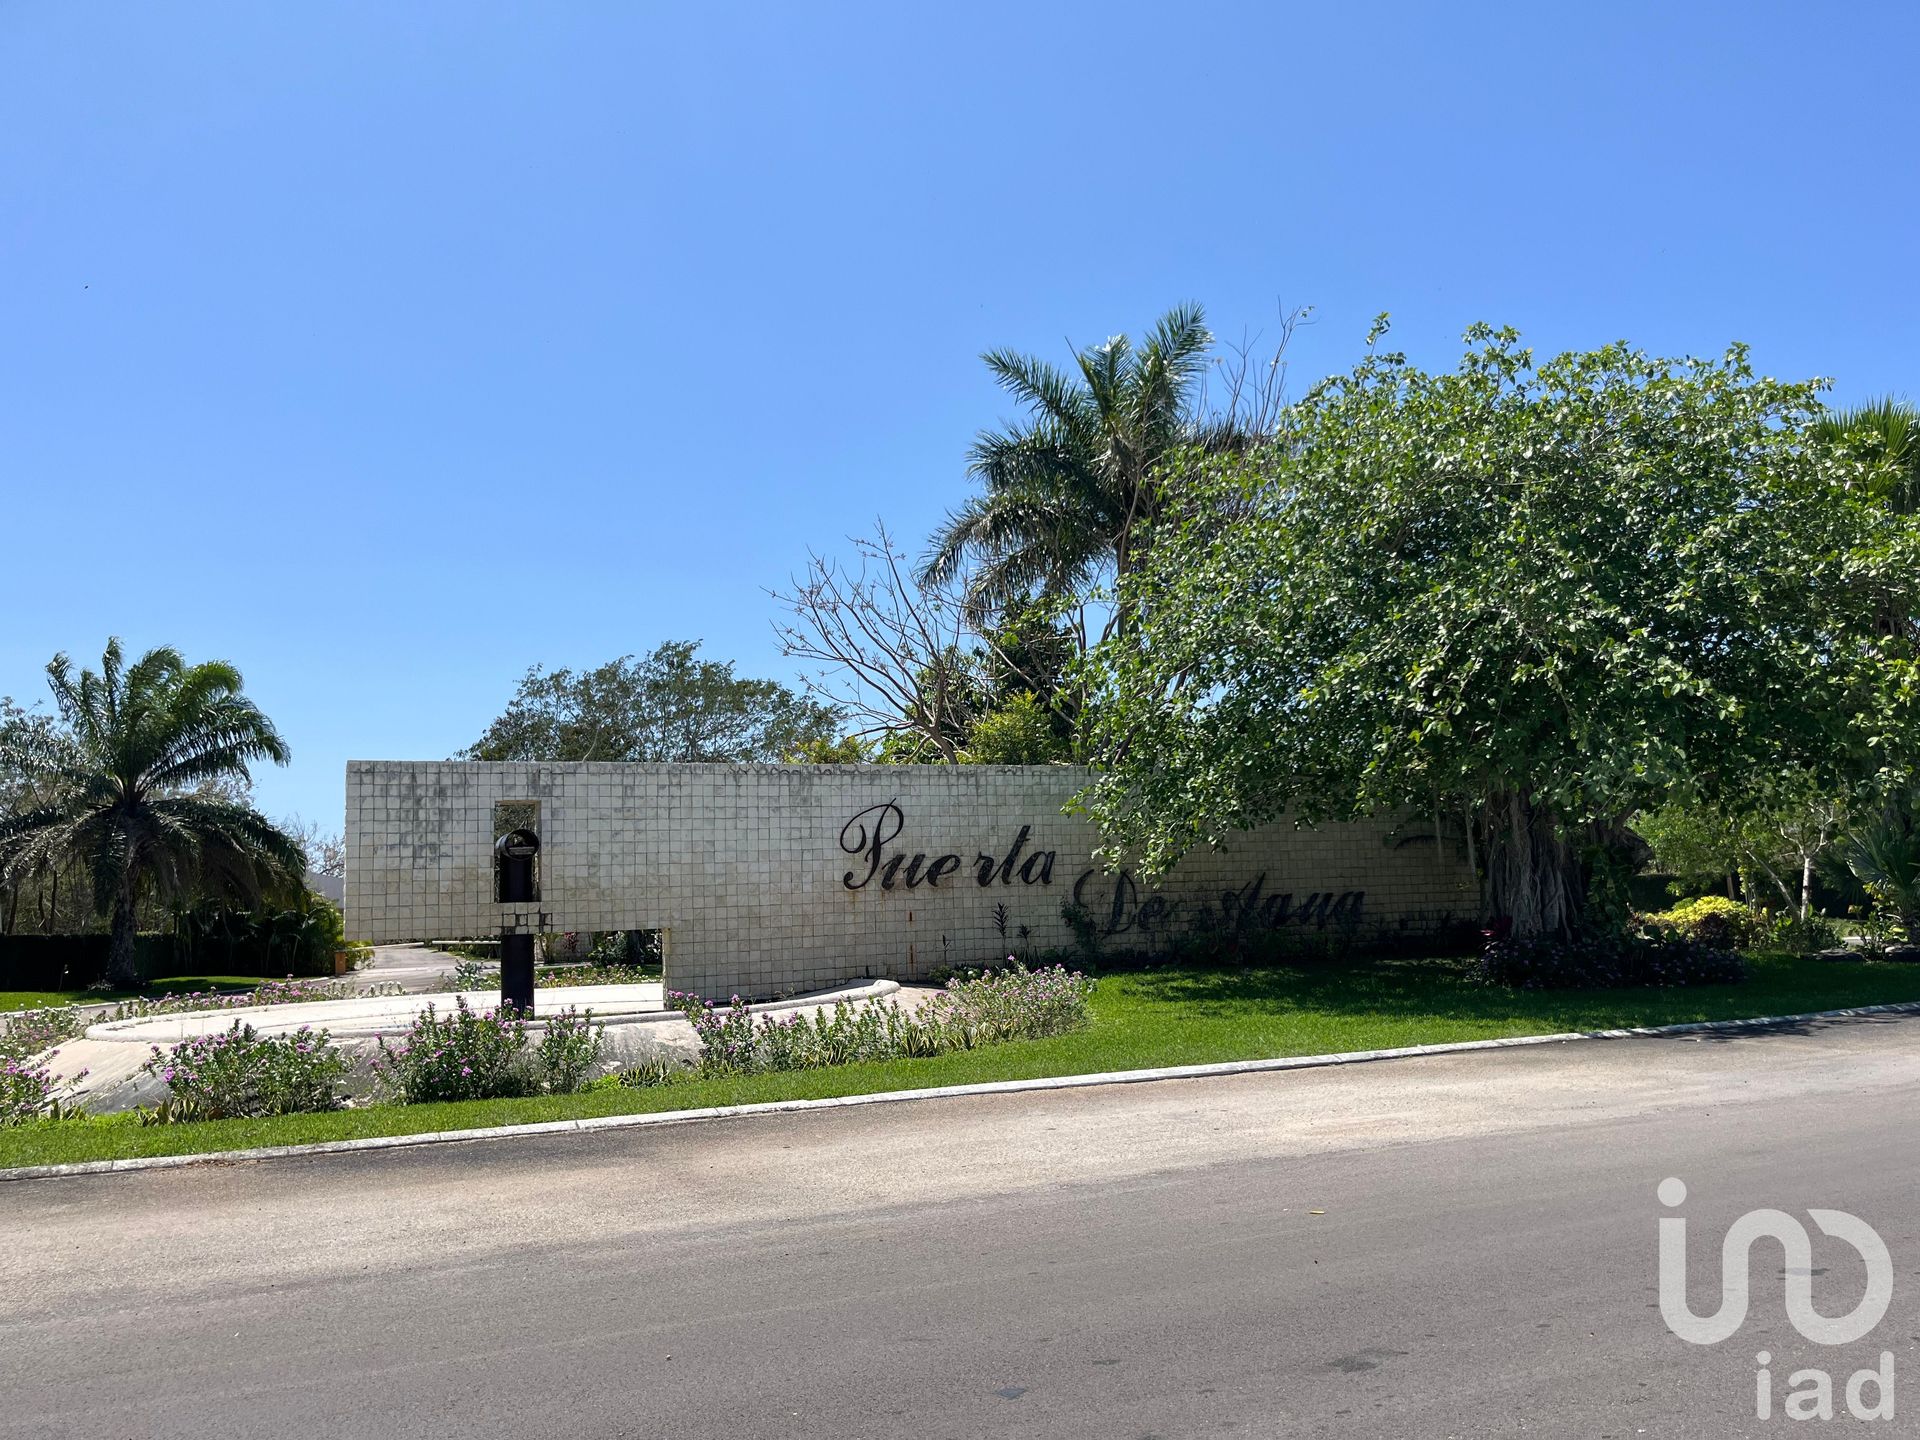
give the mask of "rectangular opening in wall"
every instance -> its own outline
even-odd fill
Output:
[[[663,931],[638,929],[600,932],[569,932],[547,937],[544,957],[547,964],[560,968],[574,967],[597,972],[630,972],[633,984],[659,980],[662,974]],[[553,983],[566,983],[563,975],[555,977]]]
[[[497,801],[493,808],[492,856],[494,875],[494,896],[498,903],[537,903],[540,899],[540,803],[534,800]]]

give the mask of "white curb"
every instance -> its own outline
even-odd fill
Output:
[[[1095,1073],[623,1115],[169,1156],[142,1157],[53,1165],[0,1168],[0,1182],[162,1169],[193,1165],[322,1155],[577,1132],[608,1130],[879,1104],[1251,1074],[1581,1041],[1668,1036],[1702,1032],[1751,1030],[1810,1021],[1892,1014],[1920,1014],[1920,1000],[1789,1015],[1465,1041],[1372,1050]]]

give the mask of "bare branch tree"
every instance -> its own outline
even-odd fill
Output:
[[[838,708],[855,722],[857,736],[909,737],[917,753],[932,753],[953,763],[974,720],[979,695],[978,646],[998,650],[968,622],[966,577],[955,575],[939,581],[917,579],[914,565],[895,544],[884,523],[877,522],[873,538],[849,537],[856,556],[850,565],[811,552],[806,573],[768,594],[791,611],[792,619],[773,622],[785,656],[823,666],[802,680],[815,699]]]
[[[1288,348],[1298,327],[1312,323],[1312,307],[1281,307],[1276,339],[1266,344],[1264,332],[1244,333],[1239,343],[1222,342],[1200,387],[1194,406],[1195,428],[1202,443],[1212,448],[1241,448],[1273,437],[1287,408]]]
[[[319,824],[307,822],[297,815],[283,822],[283,828],[297,840],[306,858],[307,868],[315,873],[337,878],[344,876],[346,855],[343,835],[338,832],[328,830]]]

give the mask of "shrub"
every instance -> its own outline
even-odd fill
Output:
[[[1663,987],[1735,983],[1745,979],[1745,964],[1734,951],[1693,940],[1673,931],[1656,931],[1650,934],[1590,935],[1567,938],[1498,939],[1489,944],[1478,963],[1477,973],[1482,982],[1520,989]]]
[[[463,957],[454,966],[448,984],[453,991],[470,991],[497,990],[500,984],[500,967],[469,957]]]
[[[641,983],[645,977],[636,967],[618,963],[586,963],[556,967],[544,967],[536,971],[536,987],[549,987],[613,985],[629,985]]]
[[[455,997],[455,1012],[442,1017],[431,1003],[414,1021],[406,1036],[394,1046],[381,1036],[374,1066],[376,1078],[406,1103],[518,1097],[536,1088],[519,1061],[529,1039],[526,1023],[512,1015],[489,1010],[476,1013],[460,995]]]
[[[303,1027],[291,1036],[262,1036],[245,1021],[236,1021],[228,1030],[183,1041],[164,1051],[156,1045],[142,1069],[165,1080],[174,1101],[186,1112],[201,1119],[251,1118],[337,1109],[342,1101],[338,1087],[351,1068],[350,1062],[332,1046],[327,1032]]]
[[[604,1051],[604,1025],[595,1025],[591,1008],[582,1013],[569,1008],[544,1021],[544,1032],[534,1054],[546,1088],[553,1093],[574,1093],[583,1088]]]
[[[1065,1033],[1088,1023],[1092,984],[1082,975],[1059,966],[1031,972],[1011,957],[1006,967],[953,980],[915,1015],[894,1003],[838,1001],[830,1010],[756,1016],[737,995],[724,1007],[684,992],[669,992],[668,1003],[686,1015],[702,1043],[701,1074],[715,1075],[801,1069],[893,1058],[922,1058],[985,1044]]]
[[[64,1005],[30,1010],[16,1014],[7,1021],[4,1033],[0,1033],[0,1059],[25,1059],[49,1049],[82,1033],[91,1021],[76,1006]]]
[[[1796,954],[1807,954],[1841,947],[1849,934],[1856,928],[1843,921],[1815,913],[1803,919],[1789,912],[1772,917],[1766,932],[1758,943],[1766,948],[1785,951]]]
[[[133,998],[96,1018],[102,1021],[140,1018],[177,1013],[250,1008],[343,999],[399,995],[405,992],[399,985],[388,981],[360,988],[347,981],[330,979],[297,979],[290,976],[283,980],[268,981],[250,990],[241,992],[190,992]]]
[[[1718,949],[1748,949],[1760,942],[1770,927],[1766,918],[1750,907],[1723,896],[1702,896],[1676,905],[1665,911],[1644,917],[1644,925],[1677,934],[1706,946]]]
[[[640,1089],[672,1083],[688,1074],[687,1067],[664,1057],[656,1057],[622,1069],[616,1074],[603,1077],[589,1085],[589,1090],[603,1087]]]
[[[963,1039],[960,1048],[1015,1039],[1037,1038],[1066,1033],[1084,1026],[1089,1019],[1092,984],[1080,972],[1069,972],[1062,966],[1030,971],[1016,963],[973,979],[954,980],[922,1011],[921,1022],[942,1026]]]
[[[668,1007],[680,1011],[689,1021],[703,1047],[700,1068],[704,1074],[721,1074],[748,1071],[754,1069],[755,1037],[755,1017],[740,996],[733,995],[726,1010],[690,992],[668,991],[666,997]]]
[[[43,1118],[64,1118],[79,1112],[63,1105],[55,1096],[60,1085],[46,1068],[12,1058],[0,1059],[0,1127],[24,1124]],[[87,1073],[83,1071],[71,1078],[77,1080]]]

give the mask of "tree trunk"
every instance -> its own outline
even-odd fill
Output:
[[[108,987],[121,990],[138,989],[140,981],[135,962],[135,941],[136,935],[135,906],[131,879],[121,884],[116,897],[112,917],[107,965],[104,980]]]
[[[1487,805],[1489,840],[1487,859],[1488,908],[1494,919],[1506,921],[1515,938],[1568,935],[1580,918],[1587,894],[1582,860],[1565,838],[1558,817],[1519,790],[1493,794]]]

